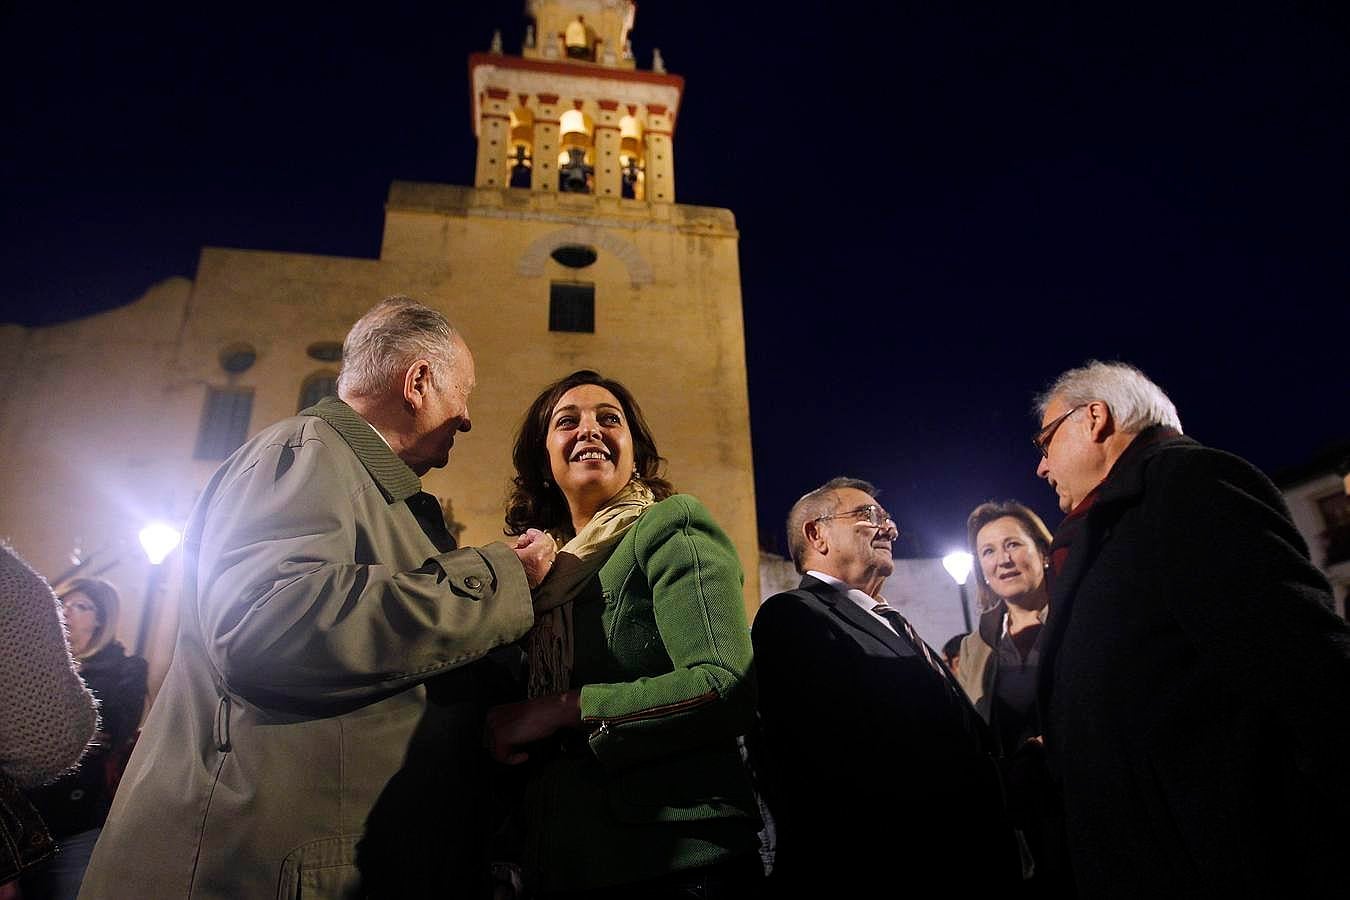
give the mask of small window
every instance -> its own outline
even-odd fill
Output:
[[[551,282],[549,320],[549,331],[591,333],[595,332],[594,321],[594,284],[573,282]]]
[[[206,400],[194,454],[194,458],[217,460],[226,458],[243,443],[247,435],[254,392],[252,388],[208,388]]]
[[[323,362],[330,362],[335,363],[340,361],[342,357],[342,343],[334,341],[322,341],[313,343],[307,348],[307,355],[311,358]]]
[[[250,344],[241,342],[228,345],[220,352],[219,359],[222,368],[232,374],[239,374],[251,368],[257,357],[257,350]]]
[[[297,411],[301,411],[314,405],[326,397],[337,397],[337,374],[330,372],[319,372],[311,375],[303,381],[298,403]]]
[[[553,259],[560,264],[572,268],[583,268],[594,264],[597,258],[597,254],[594,248],[589,246],[576,244],[565,244],[557,247],[550,254]]]

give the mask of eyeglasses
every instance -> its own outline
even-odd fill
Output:
[[[1044,457],[1048,457],[1048,447],[1059,427],[1068,417],[1078,410],[1087,406],[1089,404],[1082,404],[1072,408],[1041,428],[1031,439],[1033,443]]]
[[[898,526],[892,516],[879,506],[872,504],[844,512],[817,517],[814,521],[823,521],[841,518],[854,518],[864,521],[870,526],[880,529],[888,526],[894,529],[898,538],[899,534]]]

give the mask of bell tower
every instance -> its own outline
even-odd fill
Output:
[[[468,59],[472,122],[477,140],[473,185],[467,187],[397,182],[390,189],[381,259],[398,291],[441,302],[474,351],[480,382],[474,398],[484,412],[475,421],[474,439],[456,447],[456,465],[427,475],[427,491],[452,498],[469,543],[501,535],[503,484],[509,483],[513,429],[524,403],[545,384],[579,368],[595,369],[626,384],[639,398],[677,488],[701,499],[735,543],[744,567],[747,611],[758,606],[757,538],[737,226],[730,209],[677,203],[672,140],[685,80],[666,71],[659,51],[637,61],[629,41],[637,5],[629,0],[526,0],[527,27],[519,56],[505,53],[500,35]]]
[[[512,187],[538,193],[572,193],[658,204],[675,203],[673,132],[684,80],[666,72],[659,51],[654,51],[650,69],[639,69],[629,39],[637,5],[629,0],[527,0],[527,12],[533,23],[526,28],[521,57],[506,56],[495,39],[492,52],[471,55],[469,65],[474,129],[478,140],[475,188]]]

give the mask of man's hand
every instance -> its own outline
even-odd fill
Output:
[[[557,553],[556,541],[540,529],[530,528],[524,533],[518,536],[513,548],[524,569],[529,587],[534,588],[540,584],[551,568]]]
[[[550,736],[560,730],[580,725],[579,691],[569,691],[564,693],[543,696],[525,701],[497,706],[487,710],[484,743],[495,761],[512,766],[525,762],[529,756],[521,747]]]

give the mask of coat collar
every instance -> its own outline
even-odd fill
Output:
[[[1143,493],[1146,463],[1163,450],[1182,445],[1198,446],[1197,442],[1166,426],[1154,425],[1139,433],[1117,460],[1101,485],[1097,503],[1105,505],[1139,496]]]
[[[328,397],[298,414],[320,418],[335,429],[368,471],[388,503],[392,504],[405,500],[421,491],[421,480],[403,461],[396,456],[375,429],[345,402],[333,397]]]
[[[799,588],[813,594],[837,616],[853,627],[863,631],[883,642],[900,656],[916,656],[918,651],[907,640],[899,636],[888,627],[863,610],[835,586],[809,575],[804,575]]]
[[[1071,596],[1090,558],[1089,547],[1095,547],[1119,515],[1119,508],[1135,501],[1143,494],[1148,463],[1160,452],[1179,446],[1200,446],[1195,441],[1166,426],[1152,426],[1139,434],[1118,458],[1105,479],[1092,493],[1092,497],[1065,518],[1057,530],[1051,549],[1052,561],[1064,553],[1064,562],[1055,564],[1050,593],[1050,606],[1055,608]]]
[[[1143,495],[1148,464],[1158,454],[1172,448],[1201,446],[1197,442],[1166,426],[1155,425],[1142,431],[1122,454],[1099,487],[1093,504],[1079,516],[1069,515],[1057,529],[1051,555],[1063,548],[1067,555],[1063,564],[1051,577],[1048,626],[1043,645],[1039,678],[1039,691],[1042,704],[1046,704],[1053,675],[1058,646],[1076,599],[1078,585],[1094,560],[1098,547],[1108,539],[1112,527],[1124,508]]]
[[[981,614],[977,624],[977,629],[984,642],[992,648],[996,647],[1002,636],[1004,620],[1007,614],[1007,604],[1001,599],[998,604],[991,609]],[[1037,612],[1037,618],[1040,624],[1044,625],[1048,617],[1049,605],[1048,603]]]

